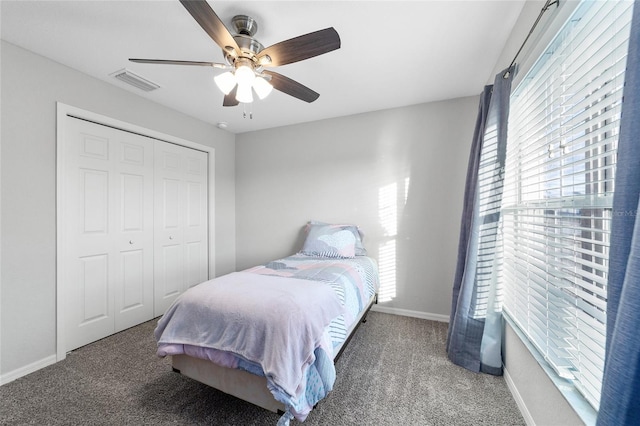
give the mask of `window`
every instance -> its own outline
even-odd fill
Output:
[[[609,242],[617,143],[628,39],[633,1],[583,1],[535,64],[512,93],[502,211],[503,255],[499,277],[504,293],[504,310],[559,375],[570,380],[594,408],[598,409],[604,357]]]

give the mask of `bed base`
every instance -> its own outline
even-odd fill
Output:
[[[231,395],[273,412],[283,413],[285,409],[284,405],[275,399],[267,387],[267,382],[265,377],[252,374],[242,370],[223,367],[209,361],[182,354],[172,356],[172,363],[173,371],[212,387]],[[340,357],[361,323],[366,322],[367,315],[374,303],[377,303],[377,294],[372,297],[367,306],[349,329],[347,338],[338,349],[334,359],[334,363]]]

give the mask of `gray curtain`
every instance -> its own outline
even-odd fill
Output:
[[[607,292],[607,331],[604,374],[600,406],[597,422],[598,426],[611,425],[640,425],[640,419],[640,304],[640,221],[638,217],[640,194],[640,1],[636,0],[634,6],[627,63],[618,148],[612,221],[608,287]]]
[[[468,167],[459,242],[457,267],[454,281],[452,302],[447,342],[447,351],[449,359],[456,364],[475,372],[482,372],[498,375],[502,374],[499,310],[494,309],[495,281],[493,273],[495,253],[497,247],[504,164],[506,150],[507,126],[513,69],[509,68],[497,75],[493,85],[486,86],[481,96],[476,127],[474,133]],[[490,186],[496,208],[479,210],[479,170],[482,162],[482,168],[488,167],[495,171],[489,181],[482,182],[485,190]],[[490,154],[485,142],[491,139],[495,141],[497,131],[497,141]]]

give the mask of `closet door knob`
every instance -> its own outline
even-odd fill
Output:
[[[171,236],[169,236],[169,239],[171,240],[174,238]]]
[[[129,244],[132,245],[133,243],[133,241],[131,240],[129,240]]]

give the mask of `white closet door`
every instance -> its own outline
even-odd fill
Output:
[[[151,139],[119,130],[122,138],[117,145],[116,171],[118,180],[117,184],[116,211],[116,270],[117,274],[114,278],[115,304],[115,332],[120,331],[153,318],[154,288],[153,265],[153,189],[154,185],[153,162],[153,143]]]
[[[67,121],[66,161],[67,167],[67,216],[65,222],[67,245],[65,264],[66,277],[63,284],[66,289],[66,349],[70,350],[99,339],[118,331],[152,318],[153,308],[153,142],[146,138],[85,121],[69,117]]]
[[[207,153],[171,144],[156,142],[155,149],[155,234],[154,238],[155,246],[155,316],[161,316],[175,299],[188,288],[206,280],[208,275],[207,206]]]
[[[206,153],[199,151],[188,149],[184,152],[185,160],[185,192],[186,196],[185,209],[185,244],[186,288],[199,284],[208,279],[208,175],[208,158]]]

